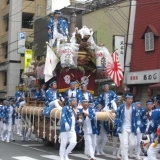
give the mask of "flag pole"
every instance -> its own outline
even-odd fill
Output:
[[[55,53],[54,52],[51,45],[47,42],[49,41],[46,41],[46,45],[50,47],[52,51],[58,59],[59,59]]]

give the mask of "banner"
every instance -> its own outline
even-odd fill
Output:
[[[18,54],[22,54],[23,53],[24,55],[25,51],[25,45],[26,33],[24,32],[18,32]]]
[[[68,89],[70,85],[70,81],[74,79],[75,80],[80,83],[83,82],[89,86],[87,87],[89,91],[93,94],[94,94],[94,87],[96,75],[93,73],[92,75],[91,72],[87,71],[86,70],[84,75],[83,72],[82,72],[78,70],[70,69],[70,70],[60,72],[62,73],[57,73],[57,80],[58,88],[60,92],[64,92]],[[91,74],[91,75],[88,79],[87,77]],[[79,85],[77,84],[78,86],[76,87],[79,87]]]
[[[116,52],[118,55],[119,61],[122,68],[122,71],[124,71],[124,59],[125,49],[124,44],[125,46],[125,40],[124,36],[114,36],[114,50],[117,49]]]
[[[25,52],[25,60],[24,67],[24,71],[28,71],[27,70],[32,60],[33,53],[31,49],[26,49]]]

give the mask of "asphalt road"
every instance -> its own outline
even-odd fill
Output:
[[[51,146],[50,147],[44,146],[41,140],[38,140],[38,142],[32,141],[27,142],[23,142],[19,139],[21,138],[17,136],[15,138],[16,141],[14,142],[8,143],[0,141],[0,160],[59,160],[58,152],[59,151]],[[116,160],[116,157],[112,155],[112,148],[107,146],[106,146],[105,150],[106,154],[107,152],[106,157],[102,156],[96,157],[96,160]],[[83,151],[73,151],[73,153],[69,155],[70,160],[89,160],[83,153]]]

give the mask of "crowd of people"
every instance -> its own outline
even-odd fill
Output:
[[[62,110],[60,122],[60,148],[59,150],[60,160],[69,160],[68,155],[75,147],[77,143],[77,135],[83,133],[85,144],[84,154],[89,157],[90,160],[96,160],[95,156],[105,155],[104,148],[108,140],[107,136],[112,128],[113,133],[113,155],[117,155],[121,160],[128,160],[128,158],[134,158],[138,160],[143,159],[139,156],[142,154],[140,143],[142,139],[142,134],[149,134],[151,143],[155,141],[157,130],[160,124],[160,108],[159,110],[160,102],[160,95],[157,95],[154,100],[150,99],[146,102],[146,106],[142,107],[140,100],[133,101],[133,95],[130,93],[126,93],[123,102],[120,104],[117,103],[118,99],[116,93],[109,89],[108,83],[102,86],[103,91],[96,99],[93,99],[92,95],[87,89],[87,85],[82,84],[81,89],[76,88],[77,81],[71,81],[69,89],[63,94],[59,93],[57,87],[57,82],[53,81],[49,86],[47,91],[45,83],[37,91],[35,97],[37,101],[45,101],[45,108],[49,108],[50,110],[56,107]],[[17,134],[22,137],[22,140],[30,140],[32,136],[34,140],[37,140],[36,136],[30,130],[22,129],[22,115],[15,112],[16,107],[20,108],[26,105],[26,101],[28,94],[23,89],[23,85],[19,83],[19,90],[15,94],[15,98],[8,101],[5,99],[0,107],[0,124],[2,141],[10,142],[10,140],[14,141],[13,132],[13,125],[16,124]],[[114,120],[106,120],[102,121],[96,120],[96,112],[107,112],[111,114],[115,114]],[[160,143],[155,147],[151,144],[148,150],[148,160],[156,160],[156,155],[160,149]],[[120,146],[118,150],[115,149],[119,138]]]

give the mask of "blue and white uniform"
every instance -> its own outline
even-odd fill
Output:
[[[36,96],[35,97],[37,101],[44,101],[45,99],[45,90],[41,89],[38,89],[36,92]]]
[[[91,159],[95,159],[95,155],[94,157],[96,146],[96,140],[97,130],[95,118],[95,109],[91,108],[93,107],[89,107],[86,109],[79,109],[79,110],[81,114],[85,113],[89,115],[87,116],[85,116],[83,120],[83,131],[84,133],[85,145],[87,145],[87,147],[88,155],[89,155]],[[86,99],[85,101],[87,101]]]
[[[115,123],[117,126],[117,131],[119,134],[120,141],[121,143],[121,153],[123,160],[128,160],[128,144],[130,144],[130,148],[134,148],[135,144],[135,136],[140,129],[141,125],[141,122],[139,114],[135,106],[133,105],[131,105],[127,110],[126,104],[121,104],[117,109],[115,121]],[[130,95],[126,95],[126,100],[127,98],[131,98],[134,97]],[[132,154],[134,153],[130,153],[131,158],[133,156]]]
[[[157,105],[156,109],[153,110],[151,115],[149,128],[148,130],[149,134],[154,133],[154,140],[158,137],[157,132],[156,134],[158,128],[160,128],[160,104],[159,106],[160,102],[160,98],[159,96],[160,95],[156,96],[154,100],[157,102],[158,102]],[[153,142],[150,146],[147,153],[148,155],[148,160],[157,160],[156,156],[157,154],[160,150],[160,138],[158,138],[158,143],[156,147],[153,147]]]
[[[68,25],[66,21],[67,20],[65,20],[61,18],[56,19],[53,17],[49,19],[48,23],[47,28],[51,30],[51,33],[48,33],[49,42],[51,46],[53,46],[56,39],[57,39],[57,47],[59,47],[60,41],[60,40],[67,39],[66,36],[67,38],[68,32]],[[59,14],[60,16],[61,12],[57,10],[53,13],[55,14]]]
[[[65,100],[66,105],[68,105],[68,99],[71,97],[76,97],[78,105],[80,102],[81,104],[82,96],[81,91],[79,89],[75,88],[76,89],[71,90],[73,89],[68,89],[64,94],[63,96]],[[69,84],[76,84],[76,82],[72,82]]]
[[[2,117],[3,121],[3,130],[2,137],[2,141],[4,141],[4,138],[6,134],[7,136],[7,142],[10,142],[10,138],[12,130],[13,121],[14,117],[14,107],[10,105],[6,105],[8,106],[4,106],[3,111]]]
[[[76,136],[75,126],[76,122],[76,109],[69,105],[68,106],[64,106],[62,110],[61,118],[60,123],[60,136],[61,140],[59,153],[60,157],[60,160],[69,160],[68,158],[68,154],[73,150],[77,143]],[[73,100],[75,100],[75,98],[71,98],[69,101],[69,103]],[[66,147],[68,143],[69,141],[69,145],[66,149]]]

